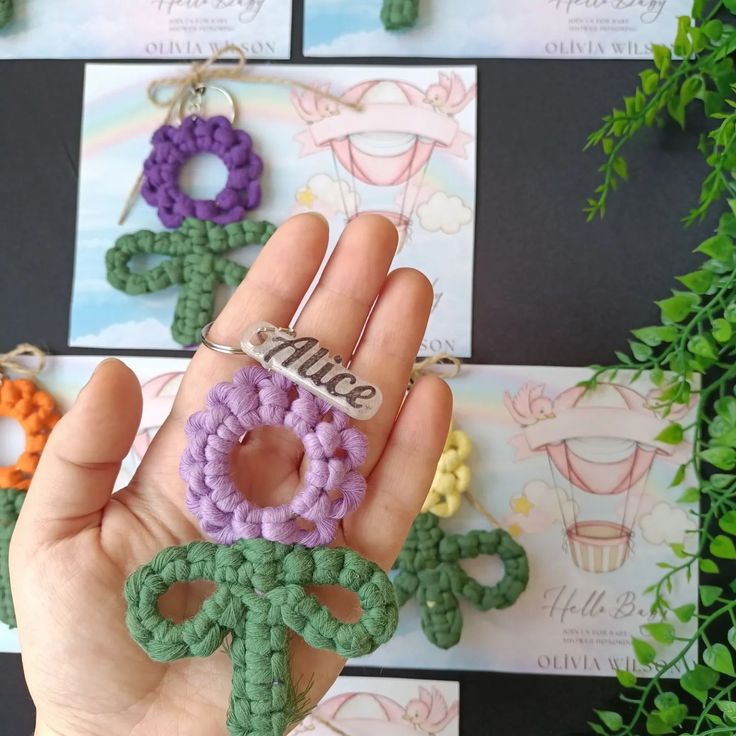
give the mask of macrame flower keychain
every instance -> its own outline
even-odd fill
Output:
[[[480,612],[506,608],[513,604],[526,589],[529,575],[528,560],[524,550],[507,531],[497,527],[493,531],[473,530],[465,534],[447,534],[440,528],[440,519],[454,516],[464,497],[496,527],[500,526],[494,517],[485,510],[469,489],[472,474],[466,462],[472,448],[469,437],[459,429],[451,428],[425,503],[411,530],[394,566],[398,572],[393,579],[400,607],[414,597],[420,606],[422,629],[431,643],[443,649],[451,648],[461,640],[463,622],[459,599],[464,599]],[[504,566],[504,576],[493,586],[483,585],[472,578],[462,567],[462,560],[473,559],[481,556],[497,556]],[[448,356],[440,355],[422,362],[418,369],[419,374],[431,364],[445,361]],[[457,375],[460,363],[452,358]]]
[[[0,355],[0,416],[16,421],[21,427],[25,435],[25,447],[20,456],[10,465],[0,467],[0,620],[12,628],[16,625],[9,578],[8,554],[11,537],[33,475],[50,432],[60,417],[52,397],[46,392],[38,388],[30,377],[38,374],[44,367],[44,353],[34,346],[23,344],[6,354]],[[35,365],[30,367],[20,360],[24,355],[35,359]],[[24,377],[12,379],[11,375]]]
[[[365,494],[366,481],[357,471],[368,453],[366,435],[350,425],[348,415],[370,417],[380,405],[380,391],[342,367],[338,356],[331,357],[315,338],[296,336],[292,331],[259,322],[247,331],[241,349],[215,344],[203,336],[206,347],[229,354],[249,354],[262,364],[238,370],[231,383],[220,383],[209,392],[205,409],[190,417],[186,430],[188,444],[179,469],[188,486],[187,506],[214,542],[201,541],[166,549],[128,578],[124,591],[128,604],[127,625],[134,640],[154,659],[162,661],[209,656],[226,643],[233,668],[232,689],[227,724],[231,736],[274,736],[282,734],[298,719],[289,665],[289,633],[297,633],[311,646],[351,658],[368,654],[392,637],[398,621],[396,593],[382,569],[349,549],[327,547],[334,540],[340,520],[357,508]],[[290,502],[274,507],[257,507],[241,495],[231,475],[231,456],[248,433],[261,426],[286,426],[302,441],[309,464],[300,490]],[[213,582],[215,590],[192,618],[178,624],[161,616],[157,602],[173,584],[198,580]],[[345,623],[335,618],[306,588],[314,585],[340,586],[357,594],[362,613],[356,623]]]
[[[324,89],[317,89],[293,80],[258,76],[246,71],[246,58],[241,48],[226,44],[204,62],[195,63],[179,76],[154,80],[148,87],[148,99],[153,104],[167,109],[166,117],[151,139],[152,148],[128,197],[119,220],[122,226],[139,197],[155,208],[162,224],[174,231],[156,233],[146,230],[124,235],[106,253],[107,280],[116,289],[132,296],[159,292],[175,285],[181,286],[171,328],[172,337],[181,345],[189,347],[199,342],[202,328],[213,319],[217,289],[221,285],[238,286],[248,269],[225,256],[248,245],[264,245],[276,228],[272,223],[247,220],[246,214],[260,205],[263,161],[255,151],[251,135],[236,126],[237,105],[232,93],[212,82],[219,80],[281,85],[306,89],[318,96],[339,102]],[[184,164],[202,152],[220,157],[228,172],[225,187],[212,199],[194,199],[182,190],[179,181]],[[229,104],[230,116],[204,116],[204,106],[211,92],[221,94]],[[167,256],[167,260],[145,271],[134,270],[131,265],[135,258],[146,255]],[[215,63],[229,55],[237,56],[236,64],[219,65]],[[174,89],[168,96],[161,91]],[[347,107],[357,107],[352,103],[343,103]]]

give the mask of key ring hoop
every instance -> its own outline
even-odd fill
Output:
[[[208,337],[209,331],[215,322],[209,322],[201,329],[201,342],[204,346],[213,351],[228,355],[240,355],[244,356],[248,354],[240,346],[235,347],[222,344],[211,341]],[[260,336],[269,332],[284,332],[292,336],[296,334],[292,328],[279,328],[262,326],[256,330],[256,334]]]
[[[199,86],[190,88],[188,94],[182,97],[177,110],[177,124],[180,125],[185,117],[191,116],[200,117],[202,114],[202,110],[205,96],[208,91],[214,91],[220,93],[229,104],[230,110],[227,117],[232,125],[235,125],[237,117],[237,110],[234,98],[231,93],[224,88],[219,86],[206,84],[200,84]]]

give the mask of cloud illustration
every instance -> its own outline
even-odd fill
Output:
[[[446,234],[457,234],[463,226],[471,222],[473,215],[473,210],[466,205],[460,197],[453,195],[449,195],[444,192],[435,192],[429,199],[417,208],[417,215],[423,228],[430,232],[442,232]]]
[[[329,218],[340,212],[348,217],[357,213],[360,203],[360,197],[350,186],[346,180],[336,179],[326,174],[317,174],[309,179],[304,187],[298,190],[296,194],[296,199],[298,203],[297,211],[301,212],[308,211],[317,211]]]
[[[70,341],[70,346],[77,347],[123,348],[138,349],[181,349],[180,345],[172,338],[169,327],[153,317],[139,321],[130,321],[113,324],[104,328],[98,333],[79,336]]]
[[[684,509],[671,506],[665,502],[660,502],[648,513],[640,517],[638,523],[644,539],[652,545],[659,545],[684,544],[690,540],[694,542],[696,535],[691,533],[697,529],[695,521]]]
[[[578,504],[572,500],[564,489],[558,487],[554,488],[544,481],[535,480],[526,484],[521,494],[512,497],[510,504],[512,512],[505,520],[506,526],[517,535],[521,533],[542,533],[559,523],[570,523],[578,512]]]

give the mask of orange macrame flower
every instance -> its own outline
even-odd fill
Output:
[[[0,467],[0,488],[13,488],[27,491],[32,476],[36,469],[40,456],[51,430],[59,419],[60,415],[51,396],[46,392],[39,389],[30,379],[1,379],[0,384],[0,417],[6,417],[16,420],[22,427],[26,437],[25,450],[13,465]]]

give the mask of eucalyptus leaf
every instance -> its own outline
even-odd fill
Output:
[[[717,564],[713,560],[709,559],[701,559],[699,562],[699,568],[703,573],[710,574],[718,574],[720,570]]]
[[[684,673],[680,678],[680,684],[684,690],[700,701],[701,703],[705,703],[708,691],[717,685],[719,678],[719,674],[704,665],[696,664],[692,669]]]
[[[654,641],[664,644],[672,644],[675,640],[676,632],[673,625],[666,623],[654,623],[643,625],[642,628]]]
[[[623,726],[623,719],[621,715],[612,711],[607,711],[595,710],[596,714],[604,725],[614,733],[620,730]]]
[[[736,450],[728,447],[713,447],[701,452],[701,458],[712,465],[722,470],[732,470],[736,465]]]
[[[658,713],[651,713],[647,718],[646,725],[647,733],[653,736],[676,733],[671,725],[664,722]]]
[[[637,682],[636,676],[630,672],[626,670],[616,669],[616,676],[620,684],[625,688],[631,688],[635,686]]]
[[[699,588],[700,598],[704,607],[709,607],[720,597],[723,592],[723,588],[719,586],[706,585],[702,585]]]
[[[685,604],[674,609],[673,612],[680,622],[687,623],[692,619],[696,612],[696,606],[693,604]]]
[[[706,665],[717,672],[736,677],[736,672],[734,669],[733,660],[730,650],[723,644],[717,643],[705,649],[703,653],[703,660]]]
[[[637,661],[644,666],[651,664],[656,659],[656,651],[652,645],[645,641],[636,637],[632,637],[632,644]]]
[[[659,433],[655,439],[660,442],[668,444],[676,445],[682,442],[684,435],[683,427],[678,423],[672,423]]]
[[[709,549],[710,553],[717,558],[729,560],[736,560],[736,547],[731,538],[724,535],[718,535],[710,542]]]
[[[718,523],[721,530],[729,534],[736,536],[736,510],[726,512],[719,520]]]

